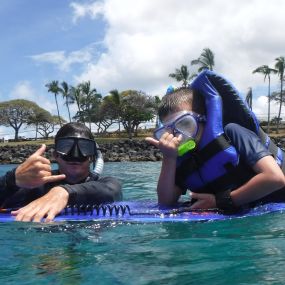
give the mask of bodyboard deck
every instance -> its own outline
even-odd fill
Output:
[[[236,218],[242,218],[262,215],[275,212],[281,212],[285,210],[285,203],[272,203],[266,204],[250,209],[244,210],[238,213],[232,214],[224,214],[215,210],[211,211],[203,211],[199,210],[195,211],[191,210],[183,205],[178,206],[174,208],[160,208],[156,202],[152,201],[126,201],[122,202],[117,202],[110,204],[106,204],[90,206],[74,206],[65,208],[54,220],[58,222],[73,221],[91,221],[110,220],[130,222],[140,222],[144,223],[155,222],[200,222],[231,219]],[[0,212],[0,222],[11,222],[16,219],[11,214],[9,209],[2,209]]]

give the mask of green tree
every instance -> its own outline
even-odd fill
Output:
[[[185,87],[186,87],[191,79],[196,76],[196,74],[192,74],[191,77],[189,71],[186,65],[182,65],[180,68],[176,68],[174,73],[170,73],[169,76],[170,77],[175,79],[179,82],[182,81],[182,86]]]
[[[65,104],[67,108],[68,112],[69,120],[69,122],[71,122],[71,118],[69,105],[74,103],[74,96],[73,98],[71,91],[70,93],[70,88],[68,84],[64,81],[62,82],[61,83],[61,88],[60,86],[59,91],[62,95],[62,96],[65,100]]]
[[[15,140],[18,140],[18,136],[20,128],[25,124],[29,124],[29,119],[35,114],[40,107],[35,103],[27,100],[21,99],[18,99],[14,100],[7,101],[0,103],[0,124],[3,125],[7,127],[11,127],[14,129],[15,133]]]
[[[264,75],[264,81],[268,78],[268,113],[267,126],[267,130],[268,134],[270,130],[270,110],[271,92],[271,79],[270,75],[273,73],[277,73],[277,70],[275,69],[270,68],[268,65],[262,65],[254,70],[253,73],[260,73]]]
[[[80,90],[80,101],[82,112],[83,110],[82,115],[87,118],[88,118],[89,126],[90,130],[91,128],[91,118],[92,114],[91,110],[96,108],[93,107],[100,101],[102,97],[101,94],[97,93],[97,91],[95,88],[91,88],[91,84],[90,81],[87,81],[87,82],[80,83],[78,87]]]
[[[81,107],[82,96],[81,93],[80,85],[75,86],[77,87],[71,86],[70,89],[70,95],[76,103],[78,110],[78,111],[74,118],[78,119],[82,122],[85,123],[85,121],[83,117],[81,119],[80,116],[82,112]]]
[[[284,79],[285,63],[285,58],[282,56],[279,57],[275,59],[276,61],[275,68],[277,71],[278,76],[279,74],[280,84],[280,102],[279,107],[278,118],[276,132],[279,133],[279,128],[281,115],[281,111],[283,99],[283,83]]]
[[[59,120],[60,124],[60,126],[62,125],[60,117],[58,104],[57,97],[57,96],[60,91],[60,87],[58,85],[58,81],[51,81],[51,82],[45,85],[48,89],[48,93],[49,92],[53,93],[55,98],[57,110]]]
[[[116,89],[112,90],[111,90],[108,95],[104,97],[104,103],[106,107],[107,104],[108,106],[108,108],[112,109],[113,115],[113,117],[117,120],[119,128],[119,133],[121,130],[121,120],[120,115],[121,101],[121,97],[120,92]]]
[[[104,98],[104,99],[94,106],[93,105],[92,114],[92,122],[96,124],[98,128],[97,129],[97,133],[105,133],[110,126],[117,122],[117,106],[115,106],[113,101]]]
[[[146,122],[154,118],[155,113],[155,109],[154,98],[150,96],[147,96],[144,92],[132,90],[126,90],[121,93],[121,121],[124,127],[128,134],[129,139],[132,139],[133,134],[137,134],[138,127],[142,122]]]
[[[44,122],[48,122],[52,116],[49,112],[45,110],[40,107],[37,107],[34,112],[29,116],[27,124],[29,126],[35,126],[36,130],[35,139],[37,140],[38,129],[40,124]]]
[[[53,133],[55,129],[56,126],[66,122],[63,118],[58,118],[58,116],[54,115],[50,115],[47,119],[40,122],[39,121],[38,127],[38,131],[42,136],[43,138],[48,139],[49,135]]]
[[[213,70],[214,64],[215,66],[214,53],[208,48],[204,48],[201,54],[198,59],[193,60],[191,61],[191,65],[200,65],[199,69],[198,67],[198,72],[200,72],[205,69]]]

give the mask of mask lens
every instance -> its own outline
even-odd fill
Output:
[[[94,141],[93,140],[85,139],[78,139],[78,146],[82,155],[85,156],[92,156],[96,154],[96,146]]]
[[[92,156],[96,154],[96,146],[94,140],[81,138],[59,138],[56,142],[55,146],[55,150],[60,154],[67,155],[69,155],[71,151],[75,152],[76,150],[77,155],[75,156],[78,156],[78,151],[80,151],[80,155],[85,156]]]
[[[71,150],[74,144],[74,139],[68,138],[61,138],[56,141],[55,148],[56,152],[61,153],[59,154],[67,155]]]
[[[160,139],[163,135],[163,134],[167,132],[167,129],[164,127],[162,127],[154,131],[154,138],[158,140],[160,140]]]
[[[194,117],[190,115],[187,115],[179,119],[175,122],[175,129],[180,133],[186,136],[194,138],[196,136],[198,127],[197,123]]]

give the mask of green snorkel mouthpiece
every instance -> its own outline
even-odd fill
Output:
[[[195,149],[196,145],[195,141],[193,140],[188,140],[188,141],[182,144],[178,147],[178,155],[181,156],[182,156],[189,151],[191,151]]]

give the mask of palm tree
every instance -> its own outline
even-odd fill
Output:
[[[84,108],[87,113],[89,123],[89,127],[91,131],[91,112],[90,112],[92,108],[102,96],[99,94],[98,94],[96,89],[94,87],[92,90],[90,81],[89,81],[79,84],[79,87],[81,91],[81,95],[83,98]]]
[[[120,131],[120,127],[121,123],[120,114],[121,98],[121,96],[118,90],[116,89],[110,91],[108,96],[105,97],[106,99],[111,101],[115,105],[116,109],[117,116],[119,128],[119,133]]]
[[[78,110],[79,114],[81,110],[81,91],[79,87],[79,84],[77,87],[71,86],[70,89],[70,95],[76,103]]]
[[[214,57],[214,53],[208,48],[204,48],[201,54],[198,59],[194,60],[191,61],[191,65],[200,65],[198,72],[200,72],[205,69],[213,70],[214,64],[215,66]]]
[[[57,109],[58,116],[59,120],[60,126],[62,126],[61,120],[59,112],[58,104],[57,100],[57,96],[60,91],[60,87],[58,85],[58,81],[53,81],[45,85],[48,89],[48,92],[50,92],[54,93]]]
[[[275,67],[279,76],[280,82],[281,82],[280,87],[280,101],[278,117],[277,126],[276,132],[279,133],[279,127],[281,119],[281,111],[283,100],[283,82],[284,78],[285,64],[285,60],[284,56],[281,56],[275,59],[276,61]]]
[[[270,110],[271,92],[271,76],[270,78],[271,73],[277,73],[277,70],[275,69],[270,68],[268,65],[262,65],[254,70],[253,73],[260,73],[264,75],[264,82],[268,77],[268,111],[267,128],[267,133],[269,133],[270,125]]]
[[[72,97],[72,93],[70,93],[70,89],[68,84],[64,81],[61,84],[61,88],[59,88],[59,92],[62,93],[62,96],[65,100],[65,104],[67,107],[69,118],[69,122],[71,122],[71,118],[70,113],[69,104],[73,104],[74,102],[74,98]]]
[[[182,81],[182,86],[185,87],[186,87],[191,79],[196,76],[196,74],[192,74],[191,77],[189,71],[186,65],[183,65],[179,68],[181,69],[176,68],[174,73],[170,73],[169,76],[169,77],[174,78],[179,82]]]

